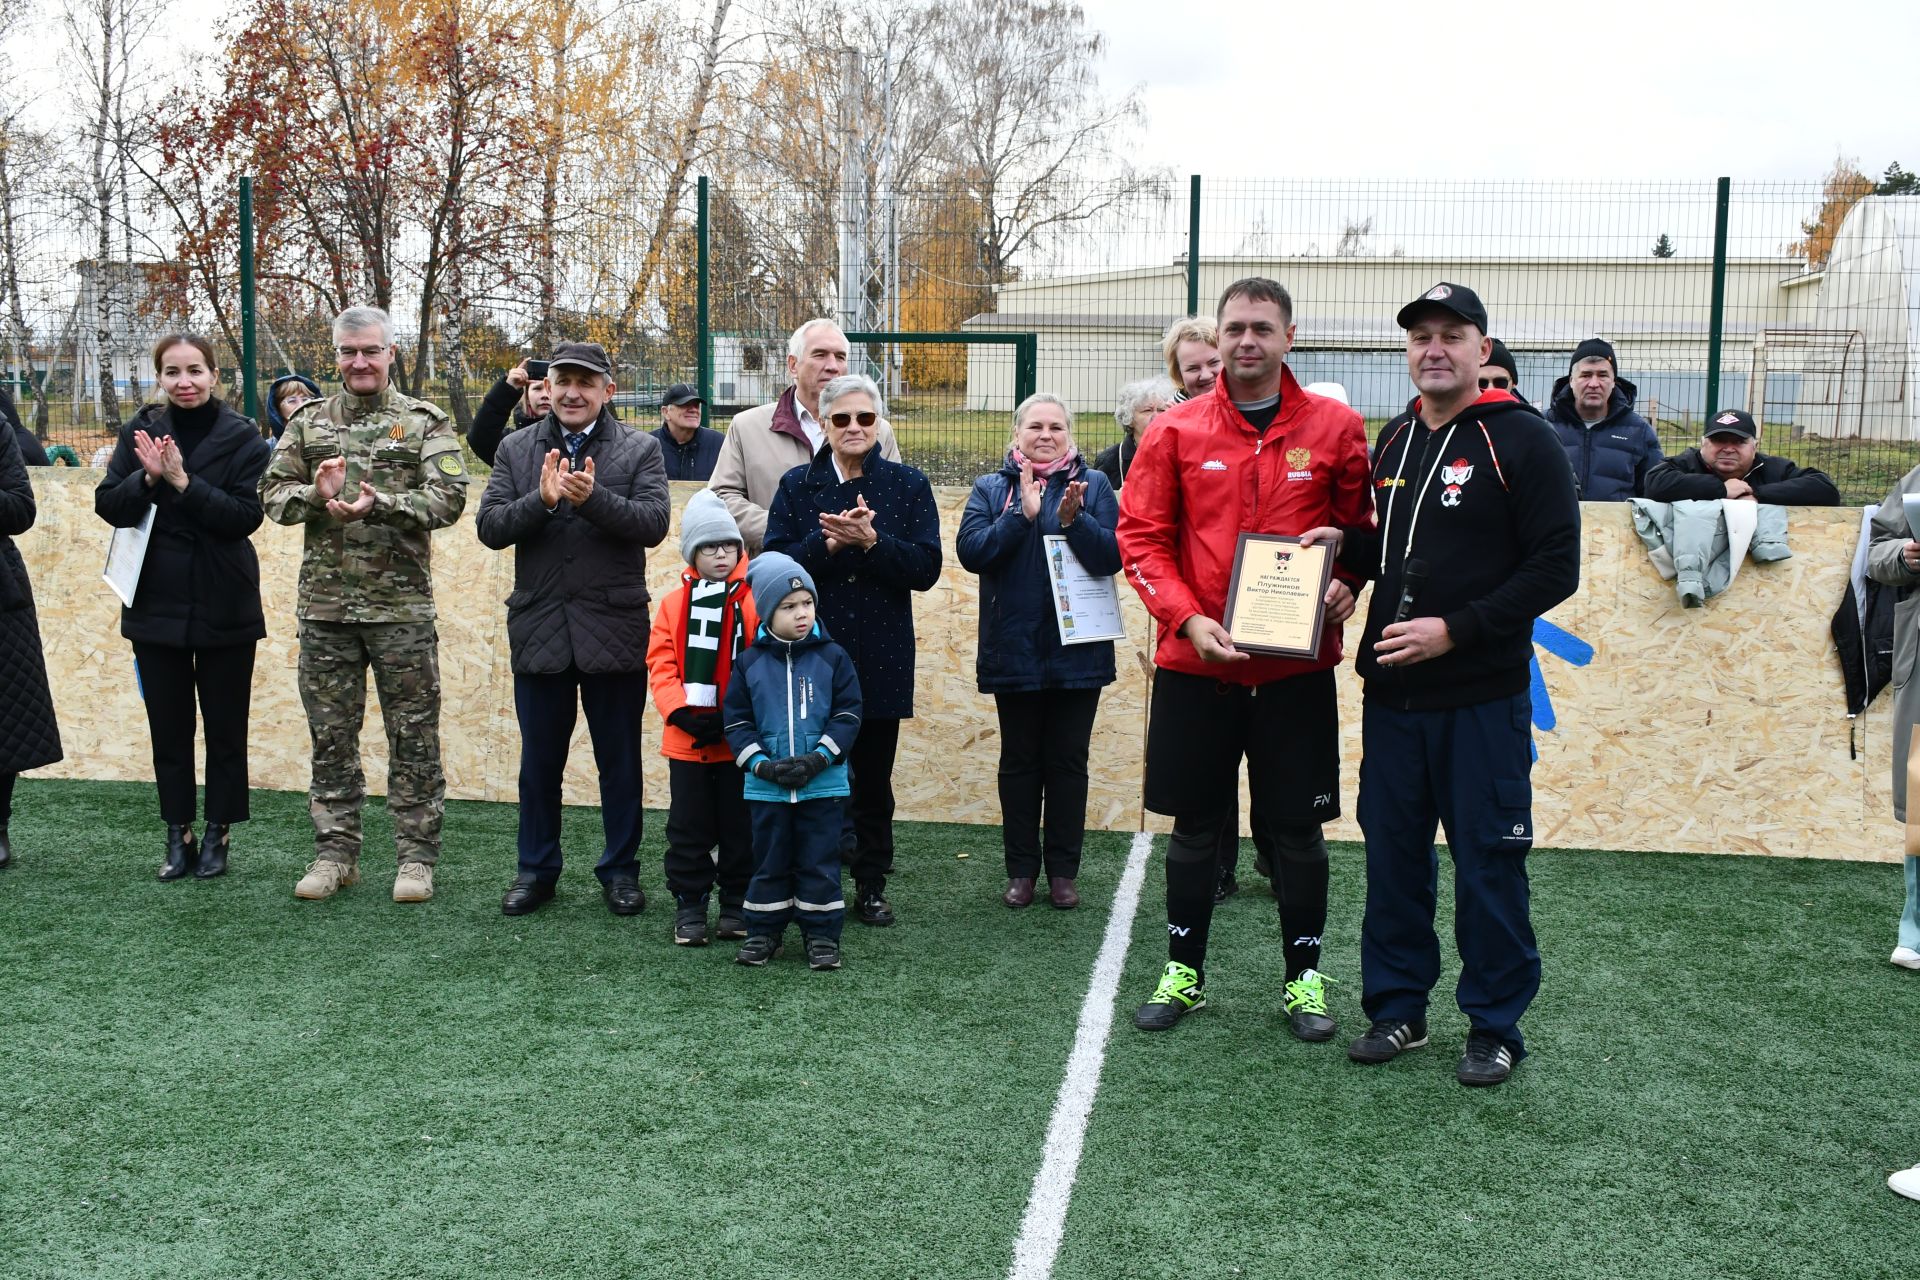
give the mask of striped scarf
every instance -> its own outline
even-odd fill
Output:
[[[682,656],[683,683],[688,704],[697,707],[718,707],[721,690],[725,688],[731,665],[746,643],[739,598],[746,581],[714,581],[699,579],[688,585],[684,652]]]

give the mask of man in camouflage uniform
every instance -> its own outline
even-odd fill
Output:
[[[440,691],[430,563],[430,531],[456,522],[466,502],[466,476],[459,443],[448,416],[436,406],[401,395],[389,386],[394,330],[386,312],[373,308],[350,308],[335,319],[332,332],[343,391],[293,414],[259,486],[266,515],[281,524],[306,526],[298,593],[299,683],[313,744],[310,810],[316,833],[316,858],[295,888],[298,898],[322,899],[357,881],[365,784],[359,753],[368,666],[372,669],[389,743],[388,805],[394,819],[399,866],[392,897],[399,902],[424,902],[432,897],[432,869],[439,855],[445,786],[439,739]]]

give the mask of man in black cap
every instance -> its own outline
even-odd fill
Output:
[[[1539,987],[1540,963],[1530,920],[1525,854],[1532,845],[1530,664],[1534,621],[1578,587],[1579,509],[1567,460],[1535,411],[1504,390],[1479,388],[1479,374],[1490,352],[1485,309],[1471,289],[1442,282],[1398,312],[1418,400],[1383,428],[1372,459],[1377,527],[1345,531],[1340,563],[1374,580],[1356,667],[1365,684],[1358,819],[1365,836],[1368,886],[1362,937],[1363,1006],[1372,1028],[1348,1047],[1353,1061],[1376,1065],[1427,1043],[1427,1005],[1441,967],[1434,924],[1437,878],[1436,825],[1444,827],[1455,870],[1455,934],[1461,957],[1458,1003],[1472,1025],[1456,1077],[1465,1085],[1497,1085],[1524,1053],[1518,1022]]]
[[[690,384],[676,383],[667,388],[661,404],[662,426],[651,433],[660,443],[669,480],[706,482],[710,479],[724,442],[723,433],[702,426],[703,401],[698,390]]]
[[[633,915],[644,907],[636,856],[643,826],[641,734],[648,683],[645,653],[649,637],[646,550],[663,541],[672,513],[658,441],[616,419],[610,408],[615,388],[607,353],[598,343],[560,343],[550,361],[551,410],[545,417],[507,435],[500,444],[476,522],[479,539],[491,549],[515,548],[514,589],[508,600],[507,629],[522,750],[519,777],[518,873],[501,904],[505,915],[525,915],[552,898],[561,869],[561,781],[577,716],[583,705],[599,774],[605,845],[596,870],[607,906],[616,915]]]
[[[1517,367],[1513,356],[1501,340],[1495,338],[1490,339],[1491,351],[1487,361],[1481,370],[1478,383],[1481,390],[1493,389],[1507,391],[1523,403],[1530,403],[1519,388]]]
[[[1741,410],[1725,410],[1711,417],[1699,446],[1666,460],[1647,474],[1644,497],[1657,501],[1744,499],[1776,505],[1838,506],[1840,499],[1836,484],[1820,470],[1801,467],[1790,459],[1758,451],[1758,427],[1751,415]]]
[[[1549,401],[1548,420],[1556,430],[1573,468],[1582,501],[1624,501],[1644,494],[1645,474],[1663,460],[1656,432],[1634,409],[1637,390],[1632,382],[1619,377],[1614,348],[1598,337],[1581,342],[1573,354],[1569,374],[1555,381]]]

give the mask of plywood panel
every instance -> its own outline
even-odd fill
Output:
[[[1624,504],[1587,504],[1582,591],[1549,619],[1594,647],[1588,666],[1540,653],[1557,725],[1537,735],[1536,814],[1541,846],[1781,854],[1890,860],[1900,852],[1889,792],[1890,697],[1859,720],[1852,754],[1839,669],[1827,635],[1857,539],[1858,512],[1798,510],[1791,521],[1792,560],[1744,569],[1726,595],[1686,611],[1639,550]],[[41,520],[20,542],[36,587],[67,757],[47,775],[140,781],[150,777],[148,746],[128,645],[117,634],[117,604],[98,577],[108,532],[91,510],[96,471],[34,470]],[[919,715],[903,729],[896,783],[902,819],[997,823],[993,703],[973,687],[977,580],[960,569],[951,548],[966,490],[937,490],[949,557],[939,586],[918,600]],[[469,515],[434,537],[443,687],[443,738],[450,794],[462,798],[513,801],[519,756],[502,603],[511,583],[511,559],[479,545]],[[271,524],[257,534],[270,632],[256,667],[252,769],[255,786],[301,791],[308,782],[308,739],[295,681],[294,595],[300,532]],[[1104,697],[1093,740],[1090,821],[1099,828],[1132,829],[1140,823],[1140,766],[1151,647],[1145,611],[1127,594],[1129,637],[1118,653],[1119,680]],[[1351,814],[1360,753],[1358,680],[1342,671],[1343,807]],[[591,805],[598,792],[583,721],[567,776],[567,800]],[[387,750],[372,693],[364,753],[371,787],[382,789]],[[656,596],[670,589],[679,571],[676,531],[650,559]],[[648,797],[663,805],[667,793],[663,760],[649,759]],[[1349,817],[1330,830],[1337,838],[1359,838]],[[696,486],[675,485],[676,511]]]

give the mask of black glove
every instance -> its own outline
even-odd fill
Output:
[[[817,752],[809,752],[804,754],[785,758],[774,765],[776,779],[781,786],[795,790],[803,788],[827,768],[828,761]]]
[[[751,767],[752,775],[763,781],[774,784],[779,785],[775,762],[769,757],[763,754],[756,759]]]
[[[688,734],[696,746],[710,745],[719,742],[722,736],[722,719],[720,711],[715,708],[699,708],[691,706],[682,706],[667,716],[668,723]]]

